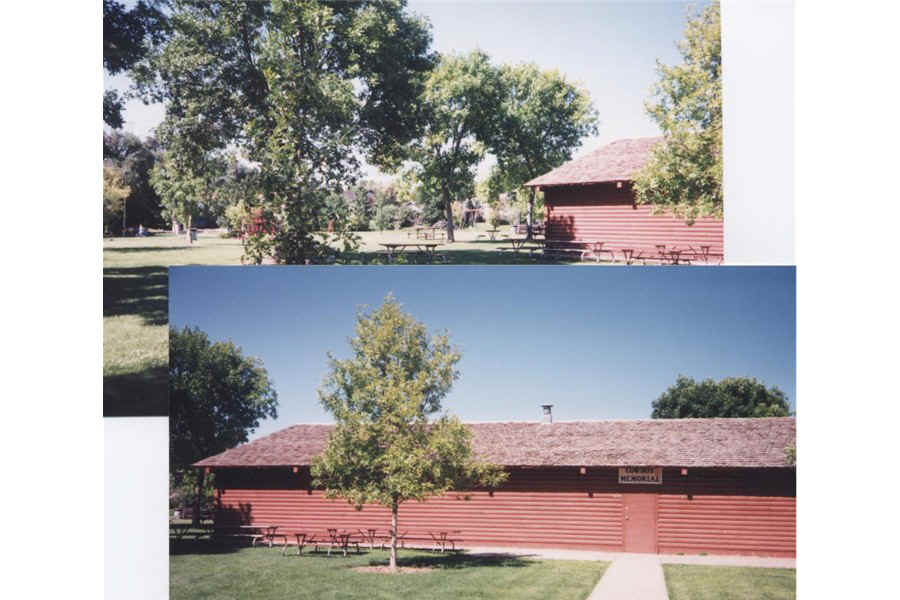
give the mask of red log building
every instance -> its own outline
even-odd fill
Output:
[[[653,257],[659,244],[682,249],[708,247],[710,262],[721,262],[724,250],[722,220],[709,217],[698,219],[691,225],[671,215],[650,215],[650,206],[637,204],[632,183],[633,177],[648,161],[651,149],[662,137],[618,140],[559,167],[526,183],[526,187],[536,187],[544,192],[547,237],[557,239],[603,241],[605,249],[612,250],[618,256],[624,248],[633,250],[636,256]]]
[[[455,531],[463,546],[547,547],[653,553],[693,553],[795,556],[795,469],[789,465],[785,449],[795,442],[795,420],[791,418],[472,423],[473,443],[478,457],[505,466],[511,478],[496,491],[474,490],[454,492],[421,503],[407,502],[400,507],[400,532]],[[328,500],[310,484],[309,463],[324,447],[333,425],[299,424],[201,461],[195,464],[214,473],[217,490],[216,527],[250,524],[279,525],[280,531],[373,528],[385,533],[391,520],[387,509],[372,505],[358,511],[342,500]]]

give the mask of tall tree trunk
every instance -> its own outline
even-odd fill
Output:
[[[172,233],[176,235],[178,234],[178,222],[177,220],[173,215],[172,220]]]
[[[527,220],[527,232],[526,239],[531,240],[533,237],[533,228],[534,208],[536,189],[531,186],[530,191],[529,206]]]
[[[127,224],[126,220],[127,208],[127,201],[123,197],[123,208],[122,231],[122,235],[125,236],[127,231]]]
[[[443,193],[443,198],[445,213],[447,236],[447,242],[455,242],[454,235],[453,221],[452,204],[449,194],[445,191]]]
[[[390,570],[395,571],[397,568],[397,547],[398,525],[398,504],[395,499],[392,505],[391,510],[391,549],[389,566]]]
[[[189,213],[187,221],[186,236],[188,244],[192,244],[192,217]]]
[[[200,526],[200,500],[205,480],[205,469],[201,469],[199,472],[199,476],[197,480],[194,497],[192,515],[192,527],[196,528]]]

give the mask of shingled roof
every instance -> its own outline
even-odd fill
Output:
[[[506,466],[601,466],[752,467],[787,467],[785,448],[795,441],[795,418],[679,419],[556,422],[551,424],[525,422],[470,423],[476,454],[482,459]],[[195,463],[201,467],[255,467],[308,465],[324,448],[334,425],[316,424],[298,424]]]
[[[618,181],[630,181],[636,172],[642,168],[649,158],[651,148],[663,139],[660,137],[641,138],[616,140],[579,158],[570,161],[543,175],[528,181],[524,186],[531,187],[547,187],[569,185],[579,185]]]

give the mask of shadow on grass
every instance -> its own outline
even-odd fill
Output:
[[[546,259],[537,255],[532,255],[526,251],[515,252],[511,250],[457,250],[440,248],[438,254],[446,257],[446,261],[436,258],[433,262],[429,262],[425,256],[415,252],[404,253],[390,263],[383,252],[362,252],[349,256],[345,263],[352,264],[382,265],[417,264],[433,264],[438,267],[445,264],[456,265],[466,264],[489,265],[524,265],[547,264],[568,264],[564,261]]]
[[[103,317],[126,316],[138,316],[145,326],[165,326],[168,322],[168,271],[164,266],[147,267],[104,268],[103,289]],[[108,417],[168,416],[168,403],[167,368],[162,366],[143,369],[135,372],[104,376],[103,393],[103,416]]]
[[[179,540],[170,537],[169,542],[169,551],[171,555],[217,555],[234,553],[242,548],[246,547],[246,544],[229,543],[221,540],[214,540],[206,538],[196,539],[183,538]]]
[[[137,315],[141,317],[146,325],[166,325],[168,321],[168,271],[166,267],[155,266],[151,267],[105,268],[103,282],[103,316]]]
[[[135,373],[104,376],[103,389],[103,417],[168,416],[168,369],[164,367],[145,369]]]
[[[104,246],[104,253],[115,254],[127,254],[151,252],[183,251],[189,247],[186,245],[181,245],[179,246],[145,246],[141,247],[137,246],[133,247],[116,247]]]
[[[442,569],[460,569],[482,567],[525,567],[532,564],[521,556],[503,553],[484,553],[470,554],[463,552],[453,552],[442,554],[407,556],[398,555],[397,564],[401,567],[410,567]],[[370,566],[383,566],[388,564],[388,559],[370,560]]]

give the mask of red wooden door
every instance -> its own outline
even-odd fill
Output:
[[[657,509],[657,494],[647,493],[625,493],[624,498],[624,548],[626,552],[647,553],[657,553],[656,517]]]

